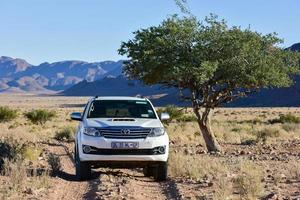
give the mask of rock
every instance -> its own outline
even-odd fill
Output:
[[[191,151],[191,149],[186,148],[184,151],[184,152],[186,155],[190,155],[194,153]]]
[[[118,188],[118,193],[121,193],[122,191],[122,190],[119,186]]]
[[[26,188],[24,192],[25,193],[31,195],[33,194],[33,190],[30,188]]]
[[[274,193],[271,193],[269,194],[262,199],[266,200],[277,200],[278,199],[278,195]]]

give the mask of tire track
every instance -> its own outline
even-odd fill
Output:
[[[52,185],[54,186],[49,193],[49,195],[46,199],[70,199],[74,200],[83,198],[83,194],[85,194],[88,189],[88,182],[83,182],[77,181],[75,174],[75,170],[74,161],[72,154],[68,149],[68,147],[67,147],[62,144],[49,144],[49,151],[59,156],[60,157],[61,165],[61,170],[54,179],[54,183]]]

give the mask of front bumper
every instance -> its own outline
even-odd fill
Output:
[[[97,137],[89,136],[82,134],[79,135],[80,138],[77,143],[80,161],[125,161],[123,162],[129,161],[162,162],[166,162],[168,159],[169,143],[169,139],[167,134],[157,137],[148,137],[144,139],[112,139],[101,137]],[[151,155],[151,153],[143,153],[144,155],[140,153],[133,154],[134,150],[125,150],[132,153],[113,153],[116,151],[124,152],[124,150],[120,150],[112,149],[110,144],[113,142],[139,142],[139,148],[135,150],[141,152],[147,152],[156,147],[165,146],[165,154]],[[101,150],[105,149],[104,153],[90,154],[83,153],[82,145],[91,146]],[[112,150],[110,154],[110,149]]]

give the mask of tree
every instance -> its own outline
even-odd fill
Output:
[[[292,76],[299,73],[298,54],[294,52],[284,50],[277,45],[283,41],[274,34],[263,35],[249,29],[242,29],[239,27],[229,27],[224,20],[219,20],[217,16],[212,15],[205,18],[204,22],[199,22],[195,17],[187,17],[179,18],[175,16],[168,18],[159,25],[144,29],[134,32],[134,38],[126,42],[122,42],[119,52],[122,55],[127,55],[130,59],[125,64],[124,71],[129,78],[138,79],[149,85],[156,84],[160,84],[164,86],[176,87],[182,90],[189,91],[189,95],[182,98],[192,101],[192,107],[197,119],[199,126],[207,147],[208,151],[222,151],[210,126],[210,115],[212,110],[217,107],[232,101],[240,97],[246,96],[263,88],[267,88],[288,87],[293,83]]]

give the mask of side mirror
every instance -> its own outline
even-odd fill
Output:
[[[74,120],[78,121],[82,121],[81,113],[79,112],[75,112],[71,114],[71,119]]]
[[[170,115],[167,113],[161,113],[160,119],[162,120],[160,121],[164,121],[170,119]]]

